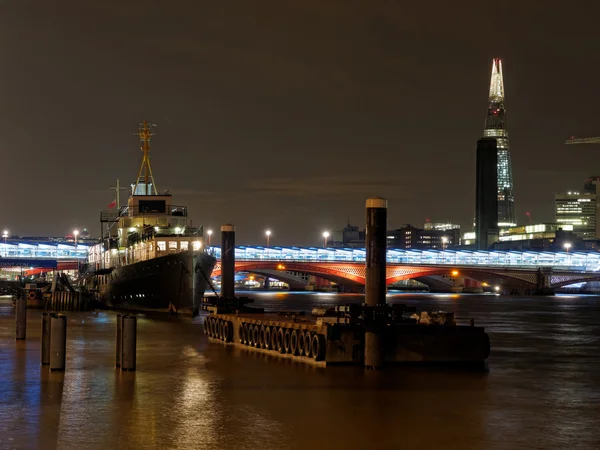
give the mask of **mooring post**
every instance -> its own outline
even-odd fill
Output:
[[[115,345],[116,359],[116,367],[121,367],[122,351],[122,315],[117,313],[116,326],[116,341]]]
[[[235,296],[235,277],[235,227],[229,223],[221,226],[221,297],[228,299],[233,299]]]
[[[50,371],[65,371],[66,351],[66,337],[67,323],[66,316],[62,315],[52,315],[50,319]]]
[[[136,371],[136,346],[137,320],[136,316],[126,315],[122,317],[122,348],[121,371]]]
[[[16,300],[16,340],[26,340],[26,333],[27,311],[27,299],[23,297],[22,299],[21,297]]]
[[[365,301],[367,309],[371,310],[366,326],[365,335],[364,363],[366,368],[381,368],[384,362],[383,345],[383,329],[378,325],[376,307],[386,304],[386,244],[387,222],[387,202],[384,198],[375,197],[366,200],[366,267],[365,290],[366,296]]]
[[[51,323],[50,319],[55,314],[48,312],[43,312],[41,326],[42,326],[41,333],[41,365],[48,365],[50,362],[50,349],[51,327]]]

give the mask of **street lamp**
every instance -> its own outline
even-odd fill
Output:
[[[330,235],[330,233],[328,231],[324,231],[326,232],[323,232],[324,244],[324,248],[328,247],[327,246],[328,239]]]
[[[8,230],[4,230],[2,235],[4,239],[4,240],[5,245],[9,234],[9,231]]]
[[[442,249],[445,250],[446,246],[447,245],[449,240],[448,237],[444,236],[442,238]]]
[[[567,264],[570,265],[571,263],[571,258],[569,254],[569,250],[572,246],[572,244],[568,242],[566,242],[565,244],[564,242],[564,247],[566,250],[568,258],[567,260]]]
[[[75,256],[77,260],[77,273],[79,274],[80,265],[79,262],[79,258],[77,252],[77,236],[79,235],[79,231],[77,229],[73,231],[73,232],[75,247]]]
[[[209,230],[207,230],[208,239],[207,240],[207,246],[210,247],[211,243],[211,237],[213,232],[210,228]]]
[[[270,237],[272,233],[271,230],[266,230],[265,234],[266,236],[267,242],[266,247],[268,248],[270,245]]]

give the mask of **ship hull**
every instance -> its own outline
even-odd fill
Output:
[[[167,255],[115,268],[106,278],[106,282],[99,288],[99,300],[111,308],[138,311],[150,311],[173,312],[195,315],[198,313],[202,299],[206,290],[209,286],[209,280],[216,262],[215,257],[203,252],[181,252]]]

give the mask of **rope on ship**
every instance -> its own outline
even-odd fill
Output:
[[[220,298],[219,295],[215,289],[211,282],[202,269],[200,263],[200,261],[197,261],[195,269],[196,272],[200,271],[208,285],[211,289],[217,298]]]

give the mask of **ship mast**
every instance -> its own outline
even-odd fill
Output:
[[[108,188],[111,190],[115,190],[116,192],[116,206],[118,212],[120,209],[120,191],[123,190],[127,190],[127,188],[126,187],[122,187],[121,188],[119,179],[117,179],[116,183],[116,187],[112,187]]]
[[[134,134],[139,135],[141,144],[140,148],[143,153],[143,157],[134,189],[132,194],[137,195],[138,186],[141,181],[144,183],[145,191],[145,195],[158,195],[151,168],[149,156],[151,136],[155,134],[151,127],[156,127],[156,125],[145,121],[139,125],[139,132]],[[149,185],[151,181],[151,187],[149,193]]]

